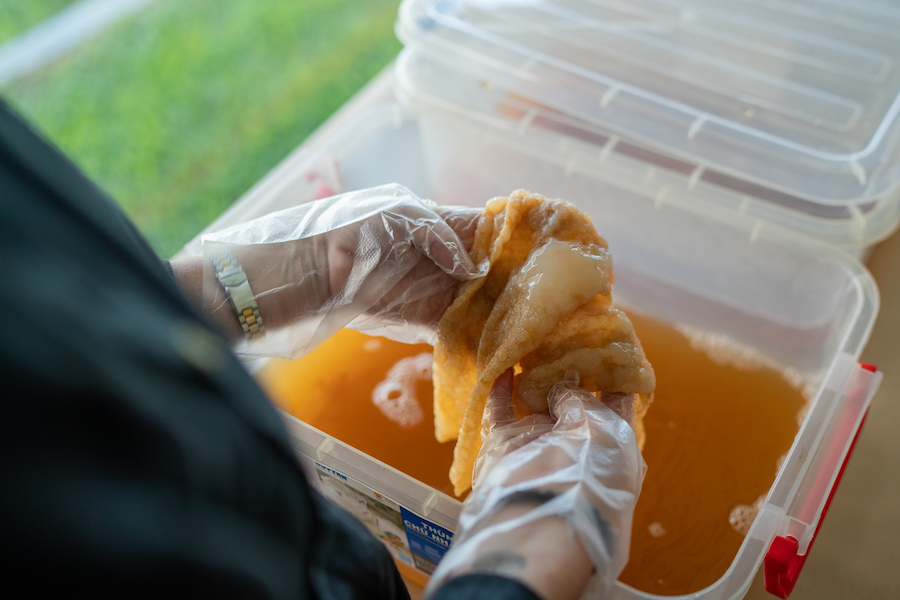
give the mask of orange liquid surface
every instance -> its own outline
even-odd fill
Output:
[[[635,513],[630,560],[619,580],[640,590],[661,595],[685,594],[703,589],[718,580],[731,564],[745,536],[733,528],[728,520],[736,506],[750,506],[773,485],[780,459],[789,451],[799,427],[797,418],[807,403],[800,388],[791,384],[781,371],[758,364],[737,366],[722,360],[729,349],[706,351],[693,348],[687,337],[671,326],[629,313],[658,381],[653,401],[645,419],[646,443],[642,453],[649,468]]]
[[[259,372],[258,379],[278,406],[287,413],[430,486],[453,497],[453,487],[448,478],[455,442],[439,443],[434,438],[433,393],[430,368],[425,372],[414,368],[422,365],[414,358],[425,353],[424,363],[430,365],[432,349],[429,345],[407,345],[345,329],[339,332],[312,352],[297,360],[272,360]],[[393,375],[397,385],[390,385],[379,394],[386,411],[373,401],[373,395],[380,384],[384,383],[390,371],[403,359],[412,359],[405,372]]]
[[[777,370],[756,363],[734,366],[713,352],[694,349],[686,336],[667,324],[630,314],[657,377],[655,397],[646,418],[647,441],[643,453],[649,468],[635,515],[630,560],[620,580],[640,590],[661,595],[685,594],[703,589],[723,576],[744,538],[728,521],[737,506],[750,506],[772,486],[780,458],[789,450],[798,429],[797,416],[806,404],[802,392]],[[418,356],[432,350],[427,345],[409,346],[344,330],[308,355],[296,361],[270,361],[258,377],[282,410],[435,488],[452,496],[448,475],[454,443],[440,444],[434,441],[431,376]],[[393,384],[382,384],[390,373]],[[406,369],[395,367],[405,358]]]

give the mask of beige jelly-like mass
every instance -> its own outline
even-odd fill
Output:
[[[612,306],[612,260],[605,240],[599,235],[588,217],[569,203],[520,190],[508,196],[489,200],[478,225],[470,254],[477,265],[489,265],[487,276],[462,283],[457,297],[440,320],[434,355],[435,433],[439,441],[457,439],[450,475],[457,496],[470,488],[474,463],[481,446],[481,421],[486,399],[495,380],[507,369],[515,368],[514,401],[520,414],[547,410],[547,392],[571,371],[578,372],[581,387],[590,392],[637,394],[635,427],[640,445],[643,441],[642,419],[654,387],[654,372],[626,315]]]

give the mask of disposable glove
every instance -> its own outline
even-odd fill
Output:
[[[433,594],[447,579],[463,573],[486,571],[517,578],[517,574],[482,568],[486,564],[497,565],[498,540],[518,530],[525,531],[548,519],[564,520],[572,543],[580,541],[595,570],[581,596],[593,598],[604,598],[628,561],[633,511],[639,495],[646,467],[637,445],[631,422],[634,397],[623,394],[608,395],[599,399],[577,387],[577,374],[567,374],[567,380],[556,385],[549,394],[550,414],[539,414],[515,421],[511,403],[511,372],[507,372],[495,385],[485,409],[482,427],[483,445],[475,465],[473,491],[465,501],[459,521],[459,532],[431,579],[425,595]],[[513,518],[498,518],[498,514],[513,514]]]
[[[465,249],[471,245],[480,210],[460,207],[438,207],[432,202],[420,199],[402,186],[394,184],[343,194],[281,211],[202,237],[204,269],[214,269],[213,257],[233,256],[245,273],[263,325],[278,323],[280,328],[267,327],[263,335],[239,342],[234,351],[249,357],[261,356],[300,357],[345,326],[405,342],[434,342],[434,331],[439,318],[453,300],[459,281],[484,275],[472,262]],[[203,294],[204,309],[211,313],[227,308],[228,298],[214,277],[204,277]]]

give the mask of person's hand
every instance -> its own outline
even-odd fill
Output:
[[[453,300],[459,281],[471,278],[478,273],[467,253],[473,242],[478,219],[482,213],[480,209],[437,207],[411,197],[401,202],[392,202],[381,207],[376,205],[377,213],[327,232],[310,240],[321,245],[321,254],[326,255],[328,286],[322,298],[335,298],[341,295],[354,295],[370,305],[364,314],[391,323],[435,327],[443,313]]]
[[[332,197],[275,213],[203,237],[205,269],[211,271],[212,257],[227,250],[243,267],[267,333],[251,344],[238,344],[237,351],[246,355],[299,357],[344,326],[379,333],[405,342],[430,341],[437,322],[454,297],[460,282],[483,274],[467,255],[481,211],[477,209],[440,207],[417,197],[400,185],[389,185]],[[212,272],[204,277],[203,303],[211,313],[221,313],[227,306],[227,299]]]
[[[627,563],[633,512],[642,484],[645,467],[630,422],[633,398],[626,395],[607,396],[599,400],[578,387],[575,379],[556,385],[549,395],[550,414],[536,414],[516,422],[511,403],[512,372],[508,372],[497,381],[486,406],[483,422],[483,445],[475,466],[473,493],[466,499],[454,542],[433,575],[426,592],[430,595],[454,577],[470,573],[491,573],[519,580],[544,598],[603,597]]]

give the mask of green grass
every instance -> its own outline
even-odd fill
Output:
[[[0,44],[26,31],[75,1],[76,0],[0,0]]]
[[[399,0],[265,0],[160,0],[136,18],[119,25],[58,64],[1,90],[10,102],[35,123],[123,206],[162,256],[171,255],[254,184],[388,63],[401,48],[392,31]]]

